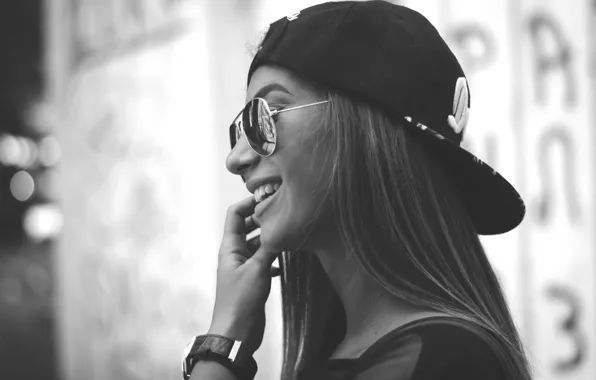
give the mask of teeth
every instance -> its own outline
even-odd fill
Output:
[[[262,200],[263,194],[261,190],[261,188],[257,188],[254,192],[254,196],[257,203],[261,202]]]
[[[260,187],[255,191],[255,195],[257,202],[261,202],[263,199],[264,193],[264,189]]]
[[[279,183],[270,183],[268,184],[264,184],[257,188],[254,192],[254,196],[257,203],[259,203],[264,200],[264,198],[273,194],[279,189],[280,185]]]

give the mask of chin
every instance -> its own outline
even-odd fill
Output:
[[[303,231],[304,228],[290,226],[286,223],[281,223],[273,220],[269,223],[265,222],[261,227],[260,242],[263,247],[273,252],[293,251],[299,249],[304,238],[303,234],[296,233],[296,231]]]
[[[312,235],[307,236],[303,233],[299,234],[269,235],[262,233],[261,241],[263,246],[264,247],[272,252],[278,252],[297,251],[314,251],[318,244],[315,240],[314,242]],[[304,229],[299,230],[304,232]]]
[[[323,231],[323,236],[327,235],[326,223],[330,221],[319,215],[319,220],[313,225],[312,215],[316,214],[316,210],[311,203],[306,201],[285,203],[285,199],[279,197],[276,204],[273,204],[271,209],[264,212],[260,221],[261,232],[260,237],[261,245],[265,248],[273,252],[277,252],[303,250],[308,250],[318,245],[319,239],[315,237]]]
[[[261,228],[260,240],[261,246],[272,252],[279,252],[291,250],[291,244],[288,244],[288,238],[281,232],[277,226],[268,226],[266,222]]]

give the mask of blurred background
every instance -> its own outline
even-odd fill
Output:
[[[225,171],[224,161],[229,149],[227,126],[244,104],[245,78],[253,48],[268,23],[318,2],[291,0],[10,0],[0,2],[0,379],[179,379],[181,351],[191,336],[207,332],[215,294],[216,255],[227,205],[249,194],[240,181]],[[520,190],[529,208],[525,222],[512,233],[482,239],[502,281],[538,379],[596,379],[595,189],[596,165],[596,3],[591,0],[406,0],[398,2],[420,11],[435,24],[463,64],[471,84],[472,105],[465,146],[496,168]],[[264,344],[255,355],[260,367],[256,380],[278,380],[281,367],[281,319],[278,279],[267,304],[268,321]]]

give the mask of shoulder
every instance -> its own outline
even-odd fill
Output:
[[[418,380],[471,379],[499,380],[505,378],[500,349],[495,339],[482,328],[470,322],[459,319],[444,317],[436,317],[414,322],[392,331],[370,347],[360,358],[359,373],[356,379]]]
[[[503,367],[502,349],[495,339],[486,331],[479,326],[467,321],[456,319],[442,319],[442,320],[424,324],[412,331],[421,337],[423,343],[422,350],[411,380],[466,379],[503,379],[505,371]]]

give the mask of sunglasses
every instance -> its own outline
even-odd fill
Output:
[[[265,157],[272,155],[275,150],[277,138],[274,116],[281,113],[326,103],[330,100],[322,101],[294,107],[275,110],[271,110],[266,100],[262,98],[254,98],[247,104],[234,120],[229,129],[231,149],[233,149],[240,138],[244,135],[251,148],[259,155]]]

